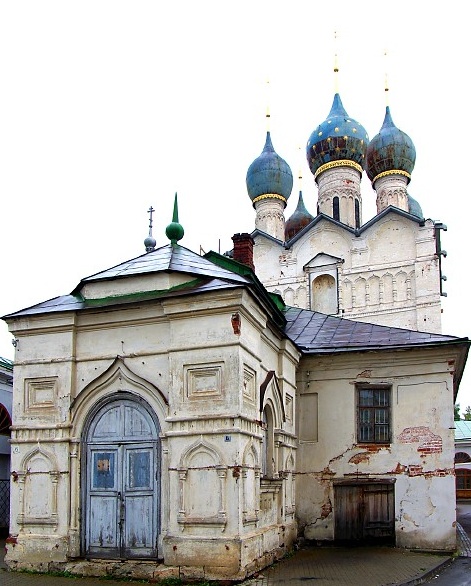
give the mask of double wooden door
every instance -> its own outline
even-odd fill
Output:
[[[158,438],[157,427],[151,415],[143,405],[133,401],[124,399],[108,404],[95,415],[89,430],[86,449],[87,453],[85,504],[86,508],[85,556],[117,559],[140,558],[156,558],[160,516]]]

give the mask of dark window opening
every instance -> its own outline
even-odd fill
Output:
[[[339,199],[339,198],[340,197],[336,196],[333,199],[333,219],[339,221],[340,221]]]
[[[456,477],[456,490],[471,490],[471,469],[458,469],[455,471]]]
[[[358,389],[358,441],[361,443],[390,443],[390,421],[391,417],[390,408],[390,388],[362,388]]]
[[[360,207],[359,202],[356,198],[355,201],[355,227],[358,228],[360,227]]]

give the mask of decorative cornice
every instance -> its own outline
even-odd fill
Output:
[[[411,175],[407,172],[402,170],[389,170],[381,173],[380,173],[373,178],[372,184],[373,184],[379,179],[387,176],[396,175],[400,175],[404,176],[410,180],[411,179]]]
[[[340,167],[350,167],[355,169],[361,174],[363,170],[361,166],[357,163],[353,161],[349,160],[338,160],[334,161],[331,161],[320,166],[317,170],[314,175],[314,180],[323,172],[333,168]]]
[[[287,204],[287,200],[284,196],[277,194],[269,193],[271,194],[266,194],[260,195],[253,199],[252,202],[254,204],[265,199],[278,199],[282,201],[285,205]]]

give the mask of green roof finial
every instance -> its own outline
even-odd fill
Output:
[[[184,230],[178,220],[178,208],[177,193],[175,193],[174,205],[172,222],[167,226],[166,231],[166,235],[170,240],[172,245],[176,245],[179,240],[181,240],[184,234]]]

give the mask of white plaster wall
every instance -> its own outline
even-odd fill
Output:
[[[333,479],[359,478],[395,479],[396,544],[401,547],[450,550],[454,548],[454,508],[448,505],[454,498],[453,382],[452,377],[454,350],[444,351],[436,350],[392,353],[381,357],[374,353],[332,357],[303,358],[298,376],[298,417],[308,405],[314,411],[316,402],[311,399],[305,402],[304,396],[316,396],[318,408],[311,416],[318,426],[318,437],[307,437],[300,420],[299,435],[297,491],[304,496],[297,503],[298,521],[308,539],[334,539],[334,516]],[[392,388],[392,441],[390,445],[371,447],[359,445],[356,439],[356,413],[355,384],[360,382],[390,384]],[[434,445],[435,440],[439,448],[428,451],[423,447],[428,442]],[[309,424],[309,416],[303,412],[304,425]]]
[[[254,259],[257,275],[269,290],[280,292],[288,305],[310,308],[308,274],[302,268],[318,253],[325,253],[342,259],[339,272],[339,307],[341,316],[368,322],[437,333],[441,331],[440,279],[438,259],[435,252],[434,224],[429,220],[422,226],[392,211],[371,225],[359,236],[325,220],[321,221],[294,243],[292,249],[285,249],[281,243],[259,236],[255,238]]]
[[[295,373],[299,354],[289,341],[283,340],[253,296],[241,288],[126,307],[54,316],[33,316],[9,325],[19,341],[15,369],[13,456],[12,469],[19,473],[12,492],[12,532],[19,542],[7,554],[8,561],[17,566],[65,561],[67,557],[80,556],[80,453],[85,417],[96,402],[120,390],[131,390],[145,399],[159,415],[162,434],[163,455],[162,474],[162,534],[159,542],[166,560],[179,565],[200,566],[211,563],[238,579],[240,575],[241,539],[249,538],[254,545],[244,559],[261,567],[269,562],[270,551],[293,541],[296,535],[291,472],[281,476],[277,496],[270,506],[281,513],[265,523],[258,500],[252,505],[258,520],[243,519],[248,487],[255,486],[260,501],[261,437],[260,386],[270,371],[276,372],[282,399],[290,403],[290,417],[275,431],[282,440],[278,458],[280,470],[295,465]],[[47,523],[36,519],[25,487],[31,484],[27,463],[33,461],[39,472],[37,490],[54,492],[53,501],[42,504]],[[239,332],[234,328],[234,314],[238,314]],[[251,466],[244,461],[249,449]]]

